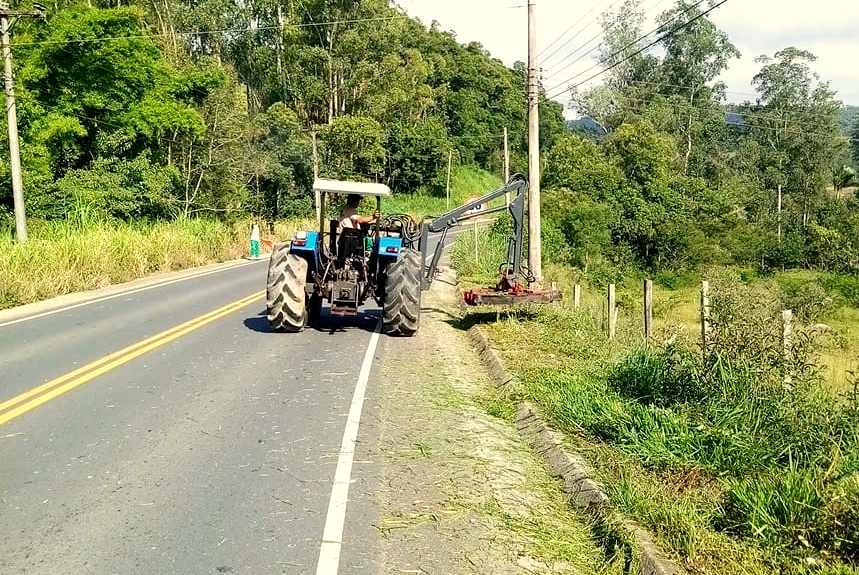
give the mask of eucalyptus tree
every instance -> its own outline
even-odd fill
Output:
[[[640,115],[640,111],[650,100],[655,90],[647,82],[652,78],[659,61],[653,50],[646,47],[650,40],[644,32],[645,14],[637,0],[626,0],[615,12],[608,10],[601,15],[600,22],[603,32],[603,40],[596,50],[594,70],[587,69],[586,74],[592,75],[597,73],[596,66],[602,67],[605,71],[600,85],[579,91],[575,83],[570,87],[573,105],[578,112],[593,119],[610,132],[624,122],[633,121]],[[571,79],[585,81],[586,75],[580,74]]]
[[[859,164],[859,113],[854,118],[853,125],[850,138],[850,144],[852,155],[853,160],[857,167]]]
[[[811,221],[814,208],[821,202],[827,187],[831,182],[831,162],[846,144],[838,125],[841,106],[827,82],[821,82],[809,65],[817,59],[812,53],[791,46],[778,52],[771,58],[763,55],[755,60],[763,66],[752,81],[759,95],[757,104],[748,108],[746,120],[750,129],[750,135],[766,153],[762,160],[765,186],[775,193],[778,233],[780,241],[782,236],[784,204],[788,203],[797,215],[793,222],[805,229]]]
[[[712,175],[721,154],[720,144],[724,144],[725,128],[725,115],[721,104],[725,98],[725,83],[715,81],[727,67],[730,60],[741,55],[724,33],[702,14],[701,9],[687,0],[679,0],[673,8],[662,13],[658,19],[662,39],[660,43],[665,53],[656,71],[654,86],[675,110],[672,118],[682,117],[682,121],[674,120],[665,128],[677,135],[683,156],[683,173],[696,175]]]

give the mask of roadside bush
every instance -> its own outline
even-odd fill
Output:
[[[829,296],[827,292],[821,285],[816,282],[808,282],[798,287],[793,291],[785,294],[784,303],[787,308],[792,310],[795,315],[802,321],[812,323],[831,312],[835,309],[833,298]]]
[[[645,405],[656,405],[662,407],[668,407],[700,400],[704,391],[699,384],[699,377],[695,360],[691,352],[679,346],[672,346],[656,351],[645,347],[634,352],[626,357],[609,376],[608,383],[622,396],[635,400]]]
[[[745,536],[763,539],[771,543],[780,544],[787,542],[808,544],[814,537],[816,519],[825,499],[816,477],[810,472],[794,466],[777,473],[771,472],[743,479],[734,485],[727,493],[723,518],[725,522],[723,529]]]

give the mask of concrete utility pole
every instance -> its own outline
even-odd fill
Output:
[[[23,12],[11,10],[5,1],[0,0],[0,44],[2,44],[2,56],[4,63],[4,78],[10,152],[10,167],[12,179],[13,198],[16,226],[16,239],[21,243],[25,243],[27,239],[27,226],[24,202],[17,124],[17,119],[14,90],[14,82],[12,70],[12,59],[10,41],[10,30],[19,17],[43,18],[45,13],[45,6],[35,3],[33,12]]]
[[[539,89],[537,63],[535,0],[528,0],[528,108],[529,112],[528,123],[529,187],[528,210],[529,251],[529,268],[538,283],[542,281],[541,253],[540,200],[540,163],[539,140]]]

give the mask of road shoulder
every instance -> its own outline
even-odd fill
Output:
[[[454,327],[460,312],[457,291],[449,273],[443,274],[423,296],[421,328],[414,338],[385,338],[382,357],[379,423],[380,434],[377,458],[381,465],[381,488],[376,495],[382,512],[377,526],[382,536],[381,573],[487,573],[510,574],[588,573],[605,572],[601,554],[584,519],[569,507],[559,486],[540,459],[528,448],[512,423],[466,333]]]

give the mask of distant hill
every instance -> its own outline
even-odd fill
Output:
[[[585,116],[574,120],[568,120],[566,123],[569,128],[574,131],[582,132],[584,136],[595,140],[599,140],[606,135],[606,132],[602,126],[589,117]]]
[[[606,134],[602,126],[587,116],[582,117],[574,120],[567,120],[567,126],[572,130],[582,132],[585,136],[598,141],[602,139]],[[845,105],[839,119],[839,125],[844,135],[851,136],[854,127],[854,123],[859,115],[859,106]],[[726,124],[730,126],[741,127],[745,125],[745,121],[741,113],[727,111],[725,117]]]
[[[571,130],[581,132],[584,136],[598,141],[607,135],[605,129],[590,117],[584,116],[574,120],[567,120],[566,124]],[[741,114],[734,112],[726,112],[725,119],[726,124],[732,126],[741,127],[745,125],[745,120]],[[855,112],[859,112],[858,108]]]
[[[839,124],[843,133],[846,135],[851,135],[854,125],[855,118],[859,115],[859,106],[845,105],[843,109]]]

